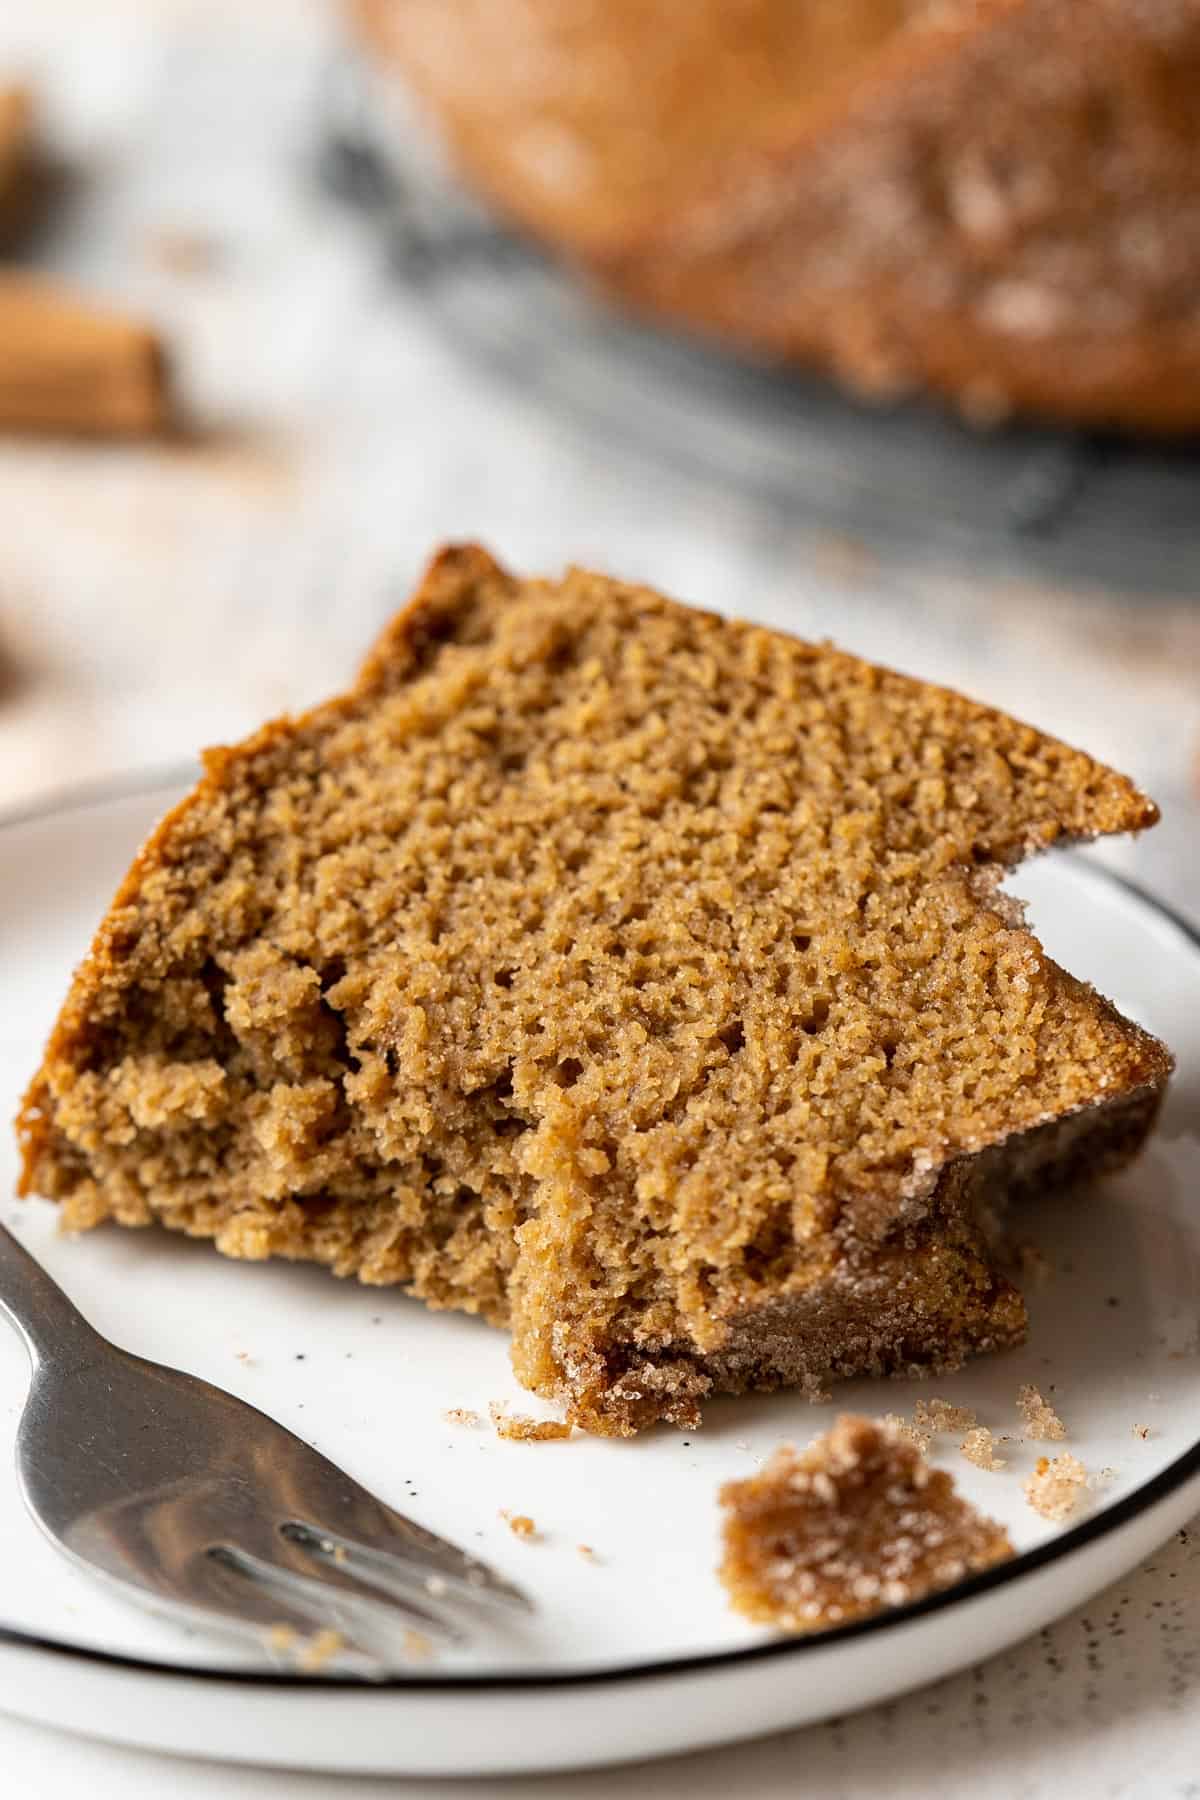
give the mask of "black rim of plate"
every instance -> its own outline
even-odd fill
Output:
[[[1053,1539],[958,1584],[901,1607],[806,1637],[777,1639],[733,1649],[633,1663],[559,1671],[442,1675],[390,1675],[384,1678],[192,1664],[123,1654],[0,1624],[0,1646],[139,1675],[262,1688],[343,1690],[384,1695],[455,1691],[521,1691],[604,1686],[667,1677],[701,1674],[784,1658],[798,1658],[872,1634],[893,1630],[1020,1580],[1105,1537],[1150,1511],[1200,1473],[1200,1438],[1195,1444],[1136,1490]],[[180,767],[120,776],[59,790],[38,802],[0,813],[0,832],[76,811],[179,788],[196,777],[194,763]],[[1100,864],[1080,861],[1072,865],[1099,883],[1121,889],[1174,928],[1194,951],[1200,951],[1200,931],[1183,915],[1135,883]]]

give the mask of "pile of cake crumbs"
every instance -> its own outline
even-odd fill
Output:
[[[977,1467],[994,1473],[1008,1466],[1007,1459],[997,1455],[997,1445],[1011,1440],[995,1436],[991,1430],[979,1424],[974,1410],[937,1398],[917,1401],[911,1423],[893,1413],[884,1414],[882,1423],[923,1455],[928,1453],[936,1435],[964,1431],[960,1446],[963,1457]],[[1055,1409],[1034,1384],[1025,1383],[1018,1390],[1017,1407],[1023,1422],[1023,1436],[1034,1441],[1060,1441],[1068,1435],[1066,1425]],[[1148,1436],[1149,1427],[1134,1426],[1135,1435]]]
[[[1017,1406],[1025,1425],[1025,1435],[1029,1438],[1042,1441],[1060,1441],[1067,1436],[1066,1427],[1052,1405],[1044,1399],[1035,1385],[1023,1384],[1018,1393]]]
[[[785,1445],[757,1476],[723,1487],[725,1558],[720,1572],[735,1607],[751,1618],[794,1632],[820,1629],[910,1600],[1014,1553],[1003,1529],[980,1515],[955,1493],[951,1476],[931,1468],[926,1459],[934,1437],[961,1433],[961,1455],[976,1468],[997,1473],[1010,1465],[996,1448],[1013,1440],[982,1426],[971,1408],[934,1398],[916,1402],[911,1422],[891,1412],[876,1421],[846,1415],[802,1454]],[[1088,1492],[1104,1488],[1118,1473],[1109,1466],[1091,1475],[1078,1457],[1066,1452],[1040,1458],[1022,1487],[1029,1506],[1043,1518],[1059,1524],[1072,1516]],[[1068,1436],[1064,1420],[1034,1384],[1021,1385],[1016,1402],[1026,1440],[1059,1441]],[[1148,1437],[1150,1426],[1134,1424],[1134,1436]]]
[[[456,1407],[447,1410],[444,1416],[447,1422],[454,1425],[467,1428],[476,1428],[481,1422],[480,1415],[474,1410],[460,1407]]]
[[[1086,1470],[1081,1461],[1069,1452],[1063,1452],[1051,1460],[1044,1456],[1039,1459],[1033,1472],[1024,1485],[1024,1491],[1031,1507],[1042,1517],[1053,1522],[1061,1522],[1073,1513],[1089,1484]]]

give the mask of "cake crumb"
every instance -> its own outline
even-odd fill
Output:
[[[967,1430],[975,1426],[977,1421],[976,1415],[972,1409],[955,1405],[939,1398],[934,1398],[927,1402],[918,1399],[914,1412],[914,1426],[917,1431],[934,1435]]]
[[[593,1547],[588,1544],[581,1543],[576,1546],[578,1554],[586,1560],[592,1561],[596,1561],[596,1554]]]
[[[880,1421],[883,1427],[896,1433],[900,1438],[922,1454],[927,1452],[931,1443],[931,1432],[907,1421],[900,1415],[893,1413],[885,1413]]]
[[[987,1471],[999,1471],[1007,1466],[1006,1459],[995,1456],[995,1440],[991,1431],[985,1427],[975,1426],[966,1433],[960,1445],[961,1454],[972,1464]]]
[[[1067,1436],[1066,1426],[1053,1407],[1043,1397],[1037,1387],[1031,1384],[1023,1384],[1018,1392],[1017,1405],[1025,1424],[1025,1435],[1030,1439],[1042,1441],[1060,1441]]]
[[[573,1428],[568,1422],[554,1420],[536,1420],[524,1414],[510,1414],[502,1403],[490,1402],[489,1412],[497,1435],[503,1439],[524,1442],[561,1441],[571,1437]]]
[[[1033,1472],[1024,1485],[1024,1491],[1031,1507],[1042,1517],[1054,1522],[1061,1522],[1075,1510],[1088,1484],[1087,1471],[1078,1458],[1067,1451],[1051,1459],[1040,1457]]]
[[[334,1658],[344,1645],[344,1639],[341,1632],[333,1628],[324,1628],[305,1641],[296,1651],[296,1667],[307,1673],[317,1673]]]
[[[515,1514],[502,1508],[500,1515],[507,1523],[513,1534],[522,1540],[531,1541],[539,1535],[534,1520],[526,1514]]]
[[[724,1510],[722,1580],[736,1609],[755,1621],[798,1634],[825,1629],[913,1601],[1014,1555],[1004,1528],[981,1514],[956,1492],[951,1475],[931,1467],[898,1424],[843,1414],[829,1433],[814,1440],[803,1453],[788,1445],[781,1447],[758,1475],[725,1484],[718,1497]]]
[[[296,1642],[297,1634],[293,1627],[280,1623],[270,1628],[267,1637],[267,1643],[270,1648],[281,1652],[291,1649]]]
[[[1143,1440],[1148,1439],[1152,1434],[1152,1429],[1150,1425],[1146,1424],[1134,1424],[1132,1428],[1132,1434],[1136,1437]]]
[[[446,1422],[458,1426],[469,1428],[476,1428],[481,1422],[480,1415],[474,1410],[460,1407],[456,1407],[447,1410],[444,1415]]]
[[[402,1643],[404,1653],[411,1661],[429,1661],[433,1655],[433,1643],[424,1633],[408,1627],[404,1633]]]
[[[929,1451],[934,1435],[967,1430],[976,1424],[976,1416],[972,1409],[955,1405],[943,1399],[935,1397],[928,1401],[921,1399],[916,1402],[911,1423],[895,1413],[884,1414],[881,1423],[888,1429],[898,1432],[902,1439],[923,1455]]]

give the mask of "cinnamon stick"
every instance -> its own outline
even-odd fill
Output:
[[[28,89],[15,85],[0,85],[0,241],[7,243],[26,223],[34,182],[36,157],[33,100]]]
[[[42,279],[7,272],[0,276],[0,430],[74,435],[135,437],[156,432],[165,425],[167,413],[166,363],[160,341],[151,328],[91,304]]]

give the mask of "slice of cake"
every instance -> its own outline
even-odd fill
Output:
[[[946,690],[576,569],[560,581],[516,580],[477,547],[444,550],[345,696],[206,757],[206,775],[139,854],[76,977],[20,1116],[25,1188],[62,1201],[67,1225],[166,1223],[243,1258],[301,1257],[511,1326],[516,1373],[589,1430],[625,1434],[660,1417],[691,1426],[705,1394],[793,1383],[817,1391],[834,1376],[947,1367],[1022,1337],[1025,1309],[991,1257],[982,1224],[998,1200],[1118,1165],[1138,1148],[1152,1123],[1171,1063],[1163,1047],[1051,961],[995,887],[1003,868],[1048,845],[1152,824],[1156,809],[1124,778],[1028,727]]]
[[[784,1445],[758,1474],[722,1487],[724,1557],[719,1574],[734,1607],[753,1621],[796,1633],[825,1629],[912,1602],[1013,1556],[1008,1533],[958,1495],[951,1475],[933,1468],[896,1425],[843,1414],[829,1433],[813,1441],[803,1453]]]

